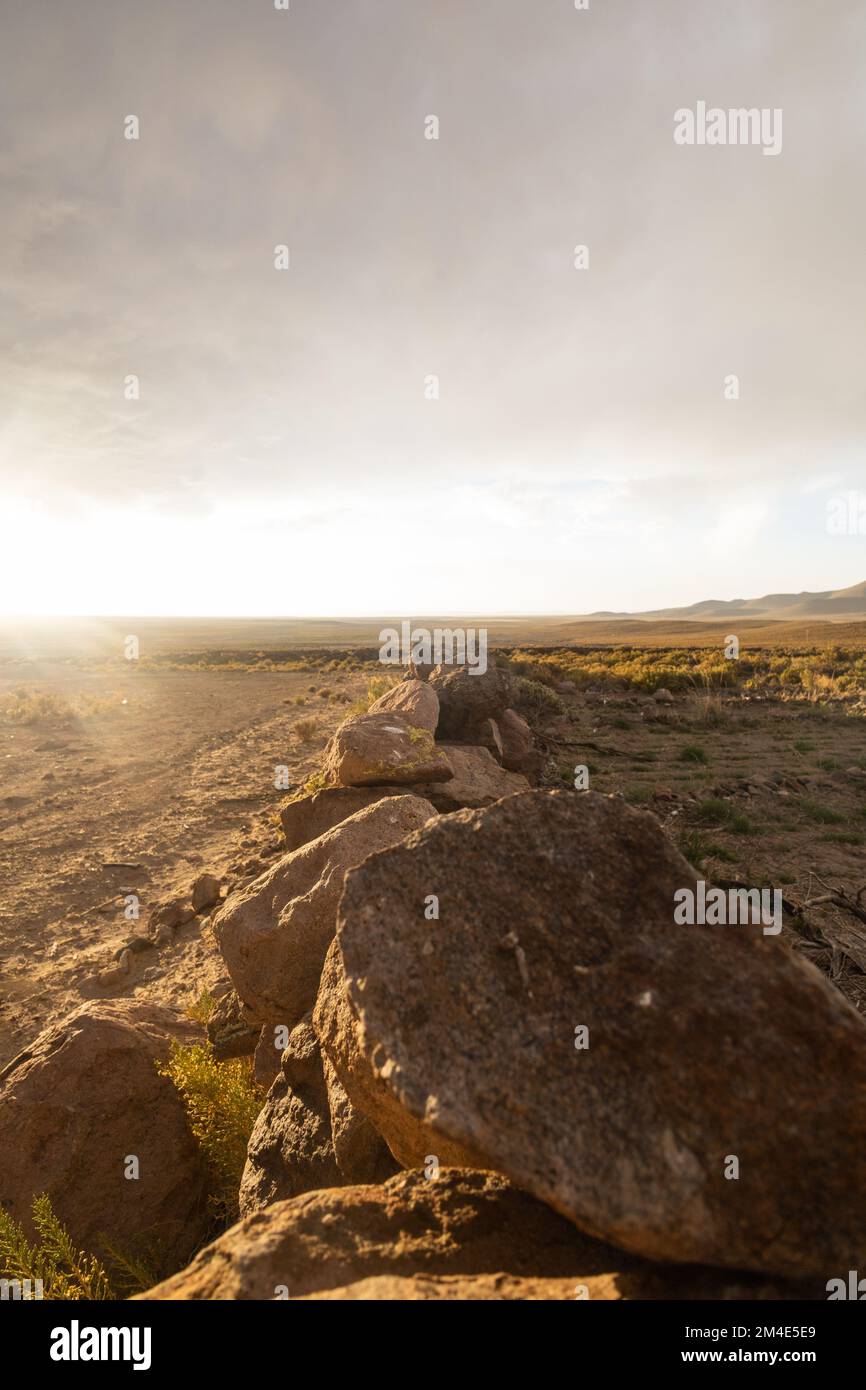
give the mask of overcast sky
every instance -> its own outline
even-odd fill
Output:
[[[827,500],[866,486],[866,237],[866,4],[858,0],[595,0],[582,12],[569,0],[293,0],[287,13],[259,0],[0,0],[0,461],[3,515],[0,608],[16,612],[280,614],[557,613],[652,607],[783,590],[838,588],[866,579],[866,535],[828,535]],[[782,109],[783,150],[676,145],[673,112],[697,105]],[[274,269],[274,246],[289,246],[290,269]],[[589,269],[574,269],[575,245],[589,246]],[[725,399],[725,378],[739,376],[740,399]],[[140,378],[140,400],[124,399],[128,376]],[[124,138],[126,116],[139,119],[140,139]],[[425,399],[425,379],[439,377],[439,399]],[[424,138],[429,115],[439,117],[439,140]]]

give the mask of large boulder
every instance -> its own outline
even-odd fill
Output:
[[[442,1165],[474,1167],[475,1155],[462,1146],[452,1143],[395,1100],[392,1090],[369,1063],[364,1050],[364,1039],[356,1014],[349,1005],[344,965],[338,941],[334,940],[330,946],[322,973],[318,998],[312,1023],[320,1042],[323,1057],[356,1112],[368,1118],[383,1137],[396,1161],[406,1168],[423,1164],[432,1153]]]
[[[323,768],[326,781],[333,786],[360,786],[382,784],[408,784],[445,781],[452,776],[452,770],[443,752],[437,747],[429,730],[413,726],[403,715],[392,713],[376,713],[349,718],[337,729],[325,751]]]
[[[317,1038],[307,1015],[292,1031],[276,1077],[250,1138],[239,1198],[242,1217],[271,1204],[312,1190],[358,1182],[380,1181],[394,1173],[396,1167],[383,1141],[369,1121],[354,1110],[330,1067],[327,1081]],[[337,1121],[332,1124],[332,1107]]]
[[[316,1026],[351,1100],[371,1117],[403,1163],[420,1163],[447,1144],[502,1172],[590,1232],[643,1255],[804,1276],[866,1267],[866,1024],[820,972],[758,926],[684,926],[674,923],[675,892],[696,886],[696,875],[651,817],[598,794],[537,790],[443,818],[347,875],[336,949],[344,966],[343,998],[358,1055],[349,1067],[338,1043],[348,1025],[328,1025],[317,1009]],[[426,921],[423,903],[431,892],[439,896],[439,920]],[[410,1121],[426,1127],[413,1141]]]
[[[412,727],[427,729],[432,734],[436,732],[439,714],[439,701],[434,689],[424,681],[419,679],[405,679],[395,685],[373,703],[368,710],[368,714],[389,713],[396,713],[404,717]]]
[[[157,1065],[168,1058],[172,1040],[185,1044],[202,1041],[201,1029],[177,1013],[145,1002],[113,1000],[85,1003],[61,1023],[46,1030],[0,1072],[0,1204],[32,1234],[30,1214],[33,1197],[45,1192],[76,1246],[111,1261],[114,1253],[151,1258],[156,1250],[168,1268],[176,1268],[203,1239],[208,1228],[204,1164],[189,1128],[182,1099],[170,1080],[158,1074]],[[129,1177],[133,1157],[138,1161],[138,1175]]]
[[[484,672],[464,666],[441,665],[430,676],[427,686],[438,696],[439,706],[438,736],[441,741],[479,743],[486,720],[497,721],[503,712],[513,703],[515,688],[513,679],[509,673],[496,667],[490,667]]]
[[[315,1191],[289,1201],[278,1202],[240,1221],[197,1255],[187,1269],[137,1297],[141,1300],[381,1299],[386,1298],[460,1299],[785,1298],[808,1296],[813,1291],[691,1268],[682,1270],[652,1266],[588,1238],[549,1209],[495,1174],[443,1169],[435,1177],[418,1170],[397,1175],[385,1183]]]
[[[361,810],[310,843],[279,859],[267,872],[232,895],[213,920],[214,933],[234,985],[244,1005],[247,1023],[292,1028],[315,1003],[324,956],[334,933],[337,907],[346,869],[361,862],[368,854],[395,844],[436,813],[430,803],[415,795],[388,798]]]
[[[453,777],[448,782],[427,785],[417,791],[431,801],[437,811],[444,813],[467,808],[474,809],[486,806],[500,799],[529,789],[530,785],[525,775],[510,772],[501,767],[487,748],[465,744],[446,744],[442,747],[453,770]]]

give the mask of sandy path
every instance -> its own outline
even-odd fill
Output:
[[[84,697],[110,703],[87,717],[0,726],[0,1066],[42,1028],[94,993],[93,973],[112,963],[114,950],[131,935],[142,932],[152,906],[185,890],[203,870],[219,873],[279,843],[273,814],[285,794],[274,787],[274,765],[287,763],[292,781],[302,782],[316,764],[326,735],[345,714],[345,706],[320,699],[309,687],[345,691],[354,699],[366,685],[361,675],[326,677],[314,672],[189,671],[88,673],[62,665],[28,670],[0,666],[0,698],[16,686],[52,691],[75,705]],[[206,922],[197,921],[182,930],[175,945],[137,956],[132,986],[124,990],[164,1002],[185,1002],[223,974]],[[308,743],[300,743],[290,734],[294,722],[315,717],[319,731]],[[122,890],[136,892],[142,905],[138,923],[124,919]],[[158,978],[142,982],[141,974],[156,967]],[[136,865],[135,870],[106,867],[113,862]],[[306,697],[303,707],[292,702],[299,693]]]

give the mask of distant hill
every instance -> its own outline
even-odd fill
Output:
[[[605,621],[629,619],[652,621],[709,621],[740,617],[768,621],[866,619],[866,580],[849,588],[831,591],[769,594],[760,598],[725,600],[707,599],[688,606],[636,612],[595,612],[584,616],[584,621]]]

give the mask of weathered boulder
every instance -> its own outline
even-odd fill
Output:
[[[406,784],[447,781],[451,776],[452,770],[443,752],[437,747],[429,730],[415,727],[400,714],[378,713],[349,718],[337,729],[325,751],[323,770],[328,783],[334,786],[359,786],[381,784]]]
[[[157,1074],[157,1064],[167,1059],[173,1039],[185,1044],[201,1041],[201,1029],[174,1011],[131,1000],[88,1002],[42,1034],[0,1072],[0,1203],[32,1234],[30,1210],[33,1197],[45,1192],[76,1246],[111,1260],[109,1244],[127,1256],[159,1248],[168,1267],[176,1267],[203,1239],[208,1227],[204,1165],[188,1125],[182,1099],[170,1080]],[[138,1159],[138,1178],[126,1177],[132,1156]]]
[[[436,731],[439,715],[439,701],[434,689],[422,679],[406,679],[395,685],[370,706],[367,714],[394,713],[402,715],[412,727],[427,729],[432,733]]]
[[[330,946],[322,972],[319,994],[313,1016],[313,1025],[320,1042],[323,1056],[356,1112],[368,1118],[383,1137],[395,1159],[404,1167],[421,1166],[431,1154],[444,1166],[474,1167],[475,1155],[464,1146],[451,1142],[433,1130],[396,1100],[391,1089],[370,1065],[364,1051],[364,1039],[355,1013],[349,1005],[344,965],[338,941],[334,940]]]
[[[434,1298],[514,1299],[518,1298],[597,1299],[783,1298],[817,1296],[811,1290],[702,1270],[652,1266],[584,1236],[555,1213],[496,1174],[442,1169],[434,1179],[417,1170],[397,1175],[385,1183],[314,1191],[289,1201],[278,1202],[242,1220],[200,1252],[186,1269],[137,1298],[141,1300],[220,1300]]]
[[[234,985],[244,1005],[246,1022],[293,1027],[315,1003],[323,960],[334,933],[337,906],[346,868],[360,863],[368,854],[394,844],[435,814],[432,805],[418,796],[389,797],[361,810],[310,843],[276,861],[268,871],[246,887],[239,888],[212,920],[215,936]]]
[[[509,672],[491,666],[484,673],[464,666],[442,666],[436,667],[429,679],[427,687],[435,692],[439,700],[438,736],[441,741],[480,743],[479,733],[487,719],[498,721],[500,716],[514,701],[514,682]]]
[[[474,1156],[475,1166],[496,1168],[594,1234],[646,1256],[806,1276],[866,1266],[866,1024],[817,970],[757,926],[682,926],[674,923],[675,892],[696,887],[696,875],[650,816],[593,793],[535,791],[507,798],[486,809],[444,817],[347,875],[334,958],[344,964],[343,1022],[320,1001],[315,1026],[352,1102],[369,1115],[403,1163],[419,1163],[445,1143]],[[423,903],[430,892],[439,895],[439,920],[426,922]],[[413,1137],[410,1121],[428,1130]]]
[[[405,787],[380,785],[367,787],[330,787],[284,804],[279,813],[287,851],[291,852],[317,838],[358,811],[390,795],[405,795]]]
[[[330,1068],[330,1086],[326,1080],[318,1042],[307,1015],[292,1031],[277,1075],[251,1135],[240,1191],[240,1215],[247,1215],[270,1204],[312,1190],[355,1182],[379,1182],[395,1171],[395,1165],[383,1141],[366,1119],[355,1112]],[[336,1111],[336,1127],[332,1120],[332,1104]]]
[[[425,796],[441,814],[461,809],[487,806],[500,799],[529,789],[530,784],[524,775],[507,771],[499,765],[487,748],[465,744],[447,744],[442,746],[454,773],[452,779],[445,783],[425,785],[416,789],[418,793]]]

